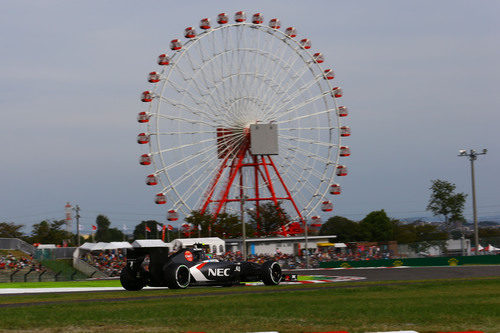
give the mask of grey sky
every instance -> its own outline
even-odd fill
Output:
[[[139,1],[3,1],[0,16],[1,51],[0,72],[0,104],[2,115],[0,133],[2,161],[0,165],[0,221],[11,221],[29,226],[46,218],[62,219],[66,200],[81,206],[85,230],[89,229],[97,214],[107,214],[116,228],[126,223],[130,227],[149,217],[164,222],[166,207],[152,203],[153,191],[144,185],[145,169],[136,163],[140,150],[134,140],[140,128],[134,118],[140,110],[139,93],[147,88],[146,74],[155,68],[155,57],[167,49],[169,40],[180,36],[185,26],[196,26],[202,17],[215,18],[220,11],[233,15],[234,11],[262,12],[267,20],[277,16],[284,26],[295,25],[300,35],[312,39],[313,48],[323,53],[329,66],[336,70],[338,84],[344,88],[343,102],[350,110],[349,124],[353,133],[348,142],[353,154],[348,160],[349,176],[342,179],[343,195],[335,201],[335,214],[359,220],[372,210],[384,209],[393,217],[425,216],[431,179],[445,179],[456,183],[458,191],[470,193],[470,172],[468,160],[456,156],[459,149],[489,149],[488,155],[480,157],[476,164],[479,213],[483,216],[500,215],[498,168],[500,164],[500,135],[498,130],[500,99],[498,79],[500,75],[500,3],[496,1],[251,1]],[[467,203],[466,218],[471,216],[470,196]]]

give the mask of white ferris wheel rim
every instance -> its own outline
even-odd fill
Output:
[[[214,156],[203,164],[191,166],[190,163],[214,148],[200,148],[198,152],[181,153],[182,158],[174,160],[167,159],[168,153],[193,148],[191,143],[166,146],[161,137],[174,135],[181,136],[195,135],[192,130],[183,130],[179,125],[190,122],[199,127],[196,134],[206,134],[206,139],[197,141],[193,144],[215,143],[214,130],[221,119],[229,115],[213,114],[199,106],[213,106],[231,100],[232,104],[239,103],[265,102],[277,96],[277,92],[284,91],[286,99],[280,96],[273,105],[268,106],[267,121],[275,121],[279,126],[294,122],[295,126],[286,128],[289,133],[312,130],[329,131],[329,140],[286,134],[284,130],[280,132],[280,145],[289,152],[282,157],[288,164],[282,163],[282,175],[291,179],[296,179],[295,184],[288,184],[302,206],[300,210],[304,217],[309,217],[315,213],[321,203],[328,195],[329,185],[334,183],[335,170],[339,163],[339,150],[341,146],[340,119],[337,113],[338,107],[336,99],[332,95],[333,86],[330,81],[323,79],[323,67],[315,61],[313,52],[303,48],[298,40],[288,36],[282,31],[260,24],[242,22],[224,24],[205,31],[194,38],[187,41],[180,51],[174,51],[169,66],[164,66],[161,72],[162,81],[154,85],[153,94],[157,97],[158,103],[150,103],[148,113],[156,120],[154,124],[148,123],[148,134],[156,139],[149,141],[149,154],[153,157],[154,175],[158,175],[161,188],[159,192],[166,195],[171,205],[186,215],[198,208],[199,200],[194,204],[192,199],[197,193],[201,195],[212,177],[218,157]],[[262,96],[251,96],[250,92],[237,98],[230,99],[236,92],[217,88],[227,85],[227,81],[250,81],[267,80],[273,83],[275,78],[264,73],[269,70],[271,74],[281,71],[288,66],[287,74],[296,77],[298,81],[306,73],[312,73],[313,79],[303,85],[293,93],[288,91],[295,85],[290,83],[287,90],[282,83],[274,83],[277,88],[263,92],[261,88],[252,87]],[[224,77],[224,69],[219,73],[213,73],[217,58],[230,58],[233,66],[235,57],[242,57],[241,52],[245,58],[238,61],[274,59],[270,62],[254,66],[267,66],[263,74],[257,70],[248,72],[239,71]],[[270,42],[279,42],[286,45],[279,56],[261,46],[259,40],[256,47],[239,47],[239,43],[245,43],[242,29],[251,29],[259,32],[259,37]],[[198,52],[202,62],[197,66],[192,61],[190,52],[196,52],[196,46],[212,38],[215,51],[205,59],[204,49],[198,46]],[[215,53],[216,34],[220,34],[223,46],[236,42],[226,40],[235,29],[235,34],[240,33],[241,41],[237,38],[238,48],[231,48]],[[297,115],[290,120],[284,117],[318,101],[324,101],[324,107],[309,114]],[[185,75],[179,65],[183,60],[191,63],[193,72],[198,78],[184,78],[185,83],[172,77]],[[198,115],[197,119],[172,115],[166,111],[165,105],[190,112]],[[328,119],[328,124],[321,124],[302,126],[300,121],[325,115]],[[296,143],[328,147],[326,155],[307,151]],[[177,132],[162,128],[159,119],[177,122]],[[188,168],[182,176],[173,176],[169,171],[183,165]],[[183,98],[179,101],[168,97],[166,91],[173,88]],[[309,167],[310,160],[322,164],[325,168],[313,169]],[[309,94],[308,98],[297,104],[292,102],[305,93]],[[317,86],[320,93],[311,96],[309,90],[313,86]],[[181,185],[189,179],[196,180],[191,186]],[[261,56],[248,59],[249,54],[257,54]],[[273,69],[271,65],[276,62],[280,64]],[[210,93],[204,95],[202,88]],[[202,172],[204,166],[208,171]],[[183,86],[178,83],[188,84]]]

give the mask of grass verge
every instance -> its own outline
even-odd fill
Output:
[[[59,303],[9,308],[2,308],[0,312],[0,328],[23,330],[55,330],[79,332],[97,331],[116,332],[138,331],[143,332],[180,332],[184,331],[227,332],[261,331],[298,332],[345,330],[351,333],[375,331],[410,330],[421,332],[480,330],[487,332],[498,332],[500,328],[500,318],[498,314],[500,295],[500,278],[426,281],[417,283],[376,285],[368,283],[344,284],[305,286],[252,287],[242,288],[194,288],[181,291],[169,290],[155,290],[136,292],[87,293],[83,294],[2,296],[0,304],[23,302],[42,302],[56,299]],[[126,298],[131,296],[156,296],[161,298],[120,301],[109,298]],[[234,290],[253,290],[257,293],[245,294],[226,294]],[[77,302],[83,299],[87,302]]]

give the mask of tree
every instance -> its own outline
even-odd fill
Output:
[[[451,228],[450,223],[464,220],[463,213],[465,203],[467,194],[461,193],[454,193],[456,185],[446,181],[437,179],[439,180],[431,180],[432,184],[430,188],[431,192],[431,196],[428,203],[427,210],[431,211],[434,216],[440,215],[444,216],[446,228]]]
[[[250,219],[249,223],[255,231],[257,236],[268,236],[275,235],[280,229],[284,225],[290,222],[290,218],[284,209],[281,208],[280,203],[276,207],[274,203],[266,203],[262,205],[259,205],[256,210],[249,210],[248,212]]]
[[[148,221],[143,221],[135,227],[133,234],[133,238],[136,239],[156,239],[161,238],[161,232],[158,231],[158,226],[163,229],[163,224],[160,223],[154,220],[146,220]],[[146,227],[150,230],[151,231],[146,231]]]
[[[31,243],[54,244],[61,244],[65,241],[73,239],[72,234],[62,229],[65,224],[65,220],[54,220],[50,222],[45,220],[37,224],[34,224],[32,228]]]
[[[111,223],[108,217],[104,215],[97,215],[96,220],[97,230],[95,234],[95,238],[97,242],[102,242],[123,241],[124,235],[122,231],[116,228],[110,228]]]
[[[363,240],[363,235],[361,234],[361,230],[359,224],[347,218],[340,216],[335,216],[328,219],[321,227],[319,234],[322,235],[336,235],[335,241],[342,242],[350,242]]]
[[[20,238],[24,235],[23,234],[20,230],[25,226],[23,225],[16,225],[15,223],[9,222],[0,222],[0,238]]]
[[[435,246],[439,246],[443,252],[446,246],[446,240],[448,239],[448,235],[445,231],[440,231],[436,225],[415,223],[413,224],[416,238],[414,243],[408,244],[414,251],[418,253],[427,251],[430,247]]]
[[[394,237],[393,232],[393,226],[389,218],[384,210],[374,211],[368,214],[360,223],[361,232],[364,233],[367,241],[386,241],[393,240]]]
[[[184,219],[188,223],[192,224],[196,229],[199,227],[201,228],[200,232],[200,236],[203,237],[207,237],[211,236],[211,232],[209,230],[211,227],[213,223],[213,219],[212,215],[207,212],[203,213],[200,212],[202,211],[192,211],[190,215]],[[198,235],[197,230],[194,231],[196,231],[196,236]]]
[[[237,215],[225,213],[220,213],[217,217],[212,227],[212,236],[216,237],[225,238],[233,238],[242,237],[242,226],[240,218]],[[250,225],[246,224],[246,234],[250,235],[253,232]]]

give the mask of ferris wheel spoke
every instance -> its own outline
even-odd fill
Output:
[[[177,70],[185,82],[190,82],[195,85],[194,86],[198,92],[201,97],[207,97],[207,96],[213,99],[213,95],[211,94],[214,93],[210,91],[211,85],[206,85],[206,89],[201,88],[197,80],[194,79],[195,75],[189,75],[183,72],[179,65],[173,68]],[[208,109],[213,109],[218,110],[218,105],[219,105],[216,101],[212,100],[213,101],[215,105],[213,105]]]
[[[274,109],[270,111],[272,115],[274,115],[284,108],[296,99],[302,95],[306,92],[308,92],[311,87],[319,81],[319,80],[318,76],[303,85],[297,89],[295,93],[286,98],[287,99],[282,100],[280,104],[275,104]],[[329,94],[329,92],[321,92],[323,93],[317,96],[319,98]],[[314,102],[317,99],[314,99],[306,103]]]
[[[213,87],[213,83],[215,82],[215,79],[208,76],[210,75],[206,73],[205,66],[206,62],[202,61],[201,65],[197,67],[197,66],[194,65],[190,55],[188,54],[187,58],[191,66],[191,69],[193,73],[200,73],[200,79],[202,79],[205,85],[208,89],[209,92],[211,87]],[[213,93],[217,91],[215,90],[211,90],[213,91],[209,93],[209,97],[210,97],[213,103],[212,108],[217,109],[218,109],[218,105],[220,104],[220,101],[216,101]],[[195,79],[193,82],[197,82]],[[209,68],[212,66],[208,66]],[[194,74],[193,77],[195,76]]]
[[[321,130],[329,130],[327,131],[334,129],[331,127],[325,127],[317,126],[313,127],[311,126],[309,127],[292,127],[284,128],[282,127],[278,128],[279,133],[280,132],[295,131],[305,131],[314,130],[312,131]]]
[[[312,159],[319,162],[324,163],[328,165],[332,163],[332,161],[313,153],[311,151],[300,148],[296,146],[293,146],[287,143],[282,144],[286,150],[287,149],[294,152],[299,153],[305,157]]]
[[[170,151],[180,150],[191,147],[199,145],[213,141],[213,137],[209,139],[201,140],[196,142],[182,145],[170,148],[160,150],[159,152],[161,153],[172,152]]]
[[[311,176],[307,177],[303,174],[307,172],[305,169],[302,173],[297,172],[297,169],[292,172],[296,172],[297,176],[300,181],[296,181],[299,183],[303,183],[301,188],[297,188],[297,193],[303,193],[306,189],[310,194],[311,192],[311,196],[316,196],[320,195],[319,188],[318,184],[314,184],[310,181],[310,177]],[[325,181],[323,181],[320,177],[317,182],[320,184]]]
[[[334,143],[331,143],[325,142],[309,139],[304,138],[296,136],[292,136],[281,134],[281,137],[289,140],[292,141],[300,142],[305,143],[312,144],[320,146],[322,146],[330,148],[334,147],[338,147],[338,145]]]
[[[182,159],[180,159],[173,163],[159,170],[160,172],[164,171],[168,171],[185,164],[190,161],[200,156],[205,154],[210,151],[215,149],[214,147],[210,146],[206,148],[205,148],[194,154],[188,156]],[[186,171],[187,174],[190,171]],[[172,184],[175,185],[177,184]]]
[[[293,64],[292,60],[297,58],[295,54],[292,53],[286,61],[284,58],[284,56],[289,46],[288,42],[285,38],[284,42],[285,46],[281,45],[281,53],[277,57],[279,66],[272,66],[272,62],[268,65],[272,68],[267,67],[265,73],[270,73],[269,75],[273,80],[279,82],[276,87],[273,91],[267,90],[269,91],[263,91],[261,92],[266,100],[274,100],[278,95],[279,97],[278,91],[279,93],[282,83],[283,85],[283,80],[279,80],[281,77],[281,73],[283,72],[285,73],[291,69]]]
[[[192,187],[194,183],[193,184],[193,180],[200,171],[205,169],[212,164],[212,160],[209,160],[207,164],[207,162],[196,164],[188,170],[180,177],[172,181],[171,186],[171,187],[175,187],[179,186],[187,181],[189,181],[190,187]],[[200,182],[198,178],[196,183]]]
[[[280,118],[285,116],[308,105],[317,101],[326,96],[330,95],[330,91],[326,91],[309,98],[302,102],[295,105],[294,106],[287,109],[283,112],[280,114]],[[273,113],[275,114],[278,112],[276,111]]]
[[[323,114],[328,114],[332,112],[336,112],[337,109],[335,108],[331,109],[328,109],[312,113],[303,115],[297,116],[296,117],[283,120],[279,120],[275,122],[278,124],[281,124],[288,123],[304,119],[312,117],[316,117]],[[329,127],[329,129],[333,130],[336,127]]]
[[[284,96],[289,93],[289,92],[301,79],[304,75],[310,71],[309,67],[308,66],[310,65],[305,66],[298,71],[296,71],[293,65],[294,64],[295,64],[299,57],[295,57],[295,58],[292,65],[288,66],[285,70],[284,75],[288,77],[288,80],[284,80],[280,85],[279,89],[281,90],[279,91],[284,91]],[[276,100],[275,103],[276,104],[280,103],[280,100]],[[273,108],[274,110],[274,106],[273,104]]]
[[[211,121],[216,122],[216,119],[212,118],[205,110],[193,107],[185,104],[180,101],[175,100],[171,98],[163,97],[165,96],[160,96],[160,100],[169,104],[175,107],[178,107],[191,112],[194,115],[198,117],[205,117],[209,119],[206,119]]]
[[[183,131],[173,132],[175,131],[169,132],[160,132],[154,133],[157,135],[163,136],[174,135],[186,135],[205,134],[213,134],[217,133],[213,130],[197,130],[195,131]]]
[[[190,119],[192,118],[186,118],[175,116],[163,114],[153,114],[154,117],[165,119],[167,120],[178,121],[191,124],[200,125],[205,125],[211,127],[215,126],[214,125],[213,123],[209,123],[196,118]]]

